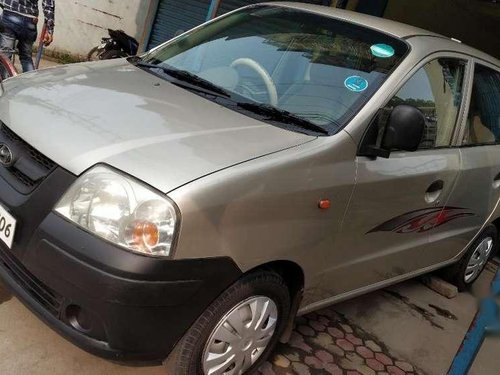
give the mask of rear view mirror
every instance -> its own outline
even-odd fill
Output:
[[[392,150],[414,151],[418,149],[425,129],[425,116],[418,108],[408,105],[399,105],[394,107],[383,124],[380,124],[380,119],[386,117],[382,115],[389,109],[382,109],[369,126],[358,151],[358,156],[365,156],[375,158],[380,157],[389,158]],[[379,141],[379,135],[383,130],[383,133]]]
[[[392,111],[389,117],[382,143],[382,148],[389,151],[396,149],[404,151],[417,151],[423,136],[425,127],[425,116],[418,108],[408,105],[397,105]]]

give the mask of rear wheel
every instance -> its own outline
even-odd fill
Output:
[[[99,59],[99,55],[98,57],[99,51],[99,47],[94,47],[88,52],[87,57],[87,61],[98,61]]]
[[[167,373],[173,375],[203,375],[248,374],[253,372],[264,362],[275,346],[288,318],[290,307],[290,298],[289,291],[281,276],[272,272],[257,272],[246,276],[233,285],[218,298],[202,315],[190,329],[176,347],[173,353],[166,362]]]
[[[488,226],[483,231],[471,245],[464,256],[461,261],[447,270],[447,274],[448,278],[453,284],[457,286],[460,291],[464,291],[478,279],[490,258],[494,255],[498,245],[498,234],[496,228],[493,226]]]

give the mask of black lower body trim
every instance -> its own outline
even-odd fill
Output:
[[[33,236],[28,248],[10,250],[0,243],[0,277],[18,298],[43,321],[71,342],[91,353],[112,361],[140,364],[158,364],[165,360],[177,343],[206,308],[227,288],[241,276],[241,271],[229,258],[219,258],[184,260],[171,260],[151,258],[129,253],[82,230],[54,214],[50,214]],[[96,256],[91,259],[81,259],[88,254]],[[23,253],[21,258],[16,252]]]

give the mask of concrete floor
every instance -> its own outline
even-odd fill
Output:
[[[0,375],[70,375],[74,374],[97,375],[165,375],[163,368],[129,368],[113,364],[95,357],[82,351],[66,341],[55,333],[36,318],[16,299],[9,296],[0,285]]]
[[[432,375],[445,374],[474,316],[478,296],[487,291],[494,274],[494,267],[489,267],[478,281],[471,293],[462,293],[457,298],[449,300],[431,291],[417,280],[413,280],[339,304],[324,312],[329,316],[336,314],[343,317],[355,331],[359,329],[372,337],[394,358],[410,363],[415,367],[416,373]],[[56,375],[60,374],[121,375],[164,375],[163,368],[133,368],[120,366],[94,357],[82,351],[61,338],[38,320],[16,299],[10,296],[0,285],[0,374],[9,375]],[[489,341],[482,351],[472,373],[478,375],[497,375],[500,349],[500,342]],[[291,367],[286,372],[272,371],[277,365],[268,364],[269,369],[268,373],[306,374],[325,373],[324,371],[311,371],[304,367],[303,371],[297,371]],[[293,350],[294,345],[279,347],[275,358],[284,358],[280,353]],[[296,336],[302,335],[300,326]],[[354,371],[343,374],[361,374]]]
[[[55,66],[62,65],[59,63],[48,59],[42,58],[42,61],[41,59],[40,64],[39,69],[43,69]],[[16,67],[19,73],[23,72],[22,71],[22,68],[18,57],[16,57],[15,64]],[[35,61],[35,56],[34,59]]]
[[[371,334],[377,337],[392,351],[429,375],[441,375],[446,373],[462,342],[475,316],[479,298],[486,296],[490,289],[490,285],[497,268],[489,264],[470,292],[461,293],[455,298],[450,300],[437,294],[423,285],[416,279],[335,306],[335,310]],[[498,375],[500,363],[498,355],[500,351],[500,342],[491,340],[483,348],[470,374],[480,375]]]

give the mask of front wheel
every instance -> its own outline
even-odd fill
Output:
[[[256,370],[265,360],[274,348],[285,325],[290,311],[290,296],[288,288],[281,276],[272,272],[258,272],[247,275],[237,282],[222,294],[201,316],[177,345],[173,353],[166,362],[166,367],[169,375],[196,375],[249,374]]]
[[[0,53],[0,82],[1,82],[6,79],[9,78],[13,77],[17,75],[17,71],[14,65],[10,59],[5,55],[2,53]]]

